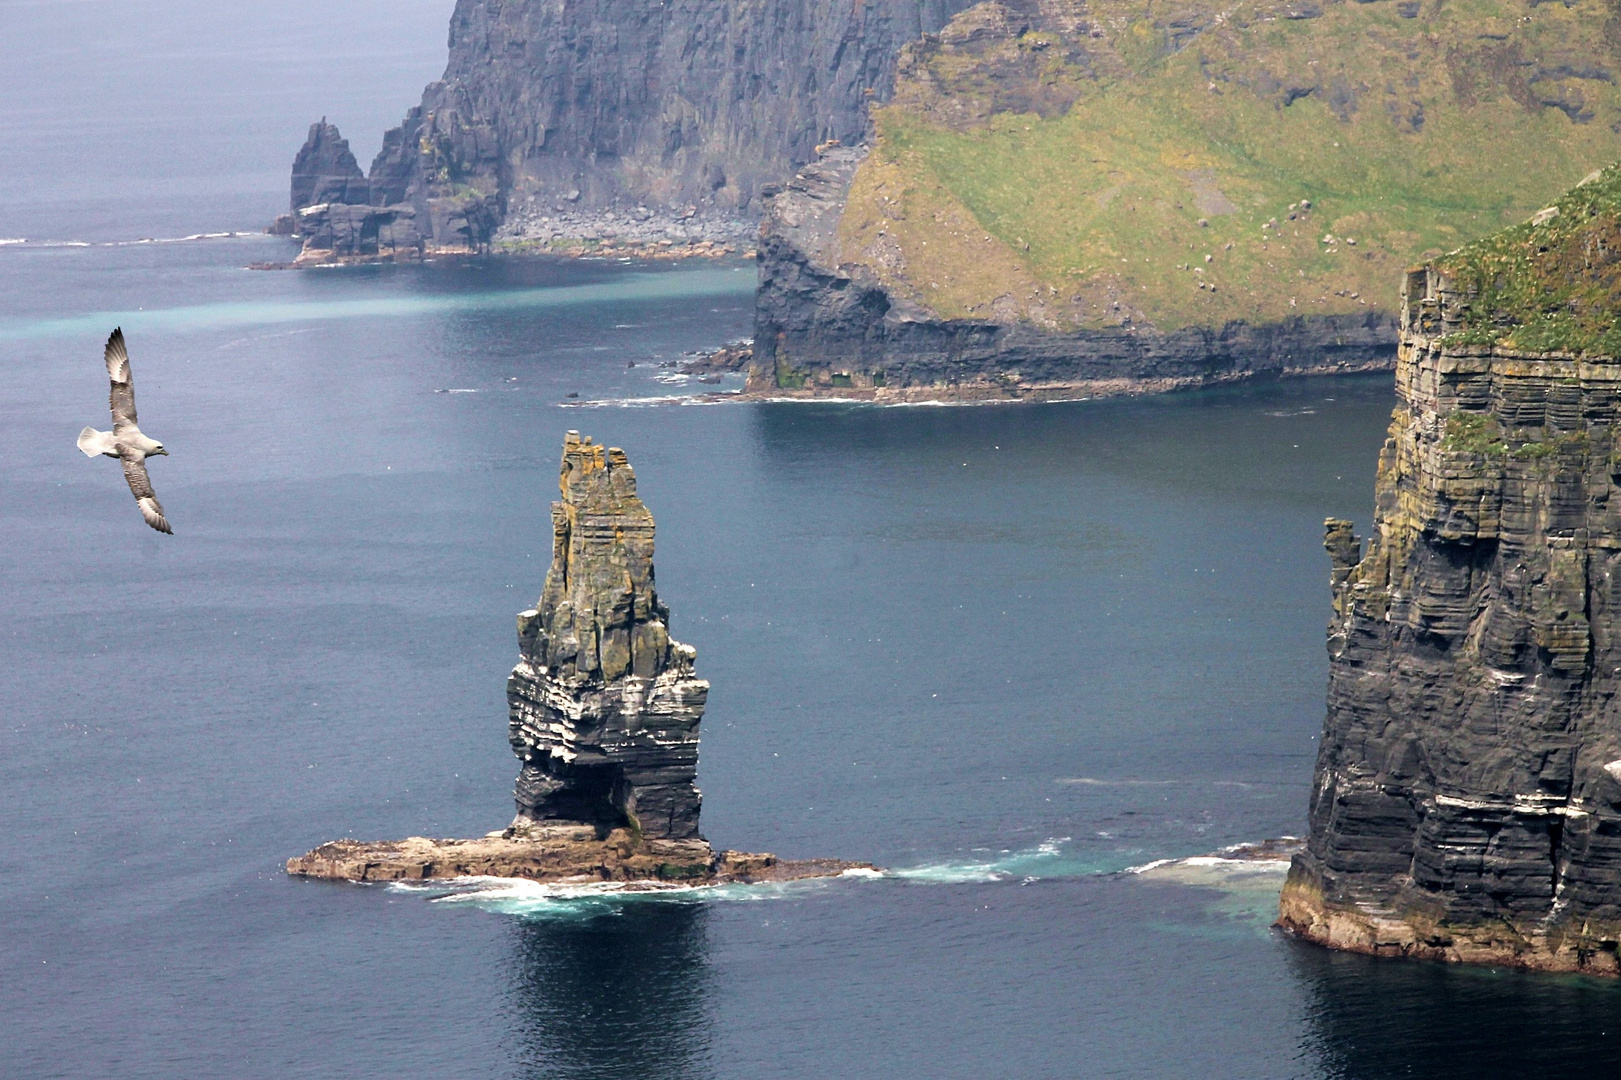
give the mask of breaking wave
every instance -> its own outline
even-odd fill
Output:
[[[389,884],[390,891],[421,896],[435,904],[470,904],[484,910],[530,918],[571,919],[618,913],[628,904],[652,902],[674,903],[745,902],[786,898],[832,887],[842,881],[878,879],[886,875],[875,871],[851,870],[833,878],[816,878],[777,883],[694,885],[677,883],[580,881],[540,882],[509,878],[469,877],[446,882]]]
[[[171,237],[147,237],[124,240],[98,241],[35,239],[21,237],[9,238],[0,238],[0,246],[24,246],[32,248],[84,248],[93,247],[112,248],[143,245],[187,243],[223,239],[263,238],[269,235],[261,231],[214,231]]]
[[[794,898],[858,883],[890,882],[917,885],[1028,884],[1045,880],[1107,877],[1205,887],[1236,893],[1276,892],[1299,841],[1288,837],[1259,844],[1236,845],[1213,854],[1132,862],[1142,852],[1080,853],[1069,850],[1070,837],[1058,837],[1026,849],[986,852],[984,858],[943,861],[877,871],[853,868],[836,877],[760,884],[703,884],[583,881],[541,882],[507,878],[475,877],[428,883],[391,883],[387,889],[438,904],[471,905],[483,910],[526,918],[575,919],[620,913],[631,903],[678,903],[756,902]]]

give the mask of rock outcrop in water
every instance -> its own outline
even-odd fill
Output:
[[[509,679],[510,741],[524,763],[515,788],[519,821],[578,820],[628,824],[649,838],[686,839],[698,836],[700,796],[695,783],[700,723],[710,685],[694,675],[695,650],[669,638],[667,613],[654,588],[654,519],[636,493],[636,478],[622,450],[602,447],[570,431],[565,444],[560,481],[562,500],[552,505],[553,559],[538,606],[518,615],[520,658]]]
[[[773,855],[714,850],[699,833],[700,794],[695,784],[699,728],[709,684],[694,675],[695,651],[669,638],[667,609],[656,597],[653,568],[654,520],[637,495],[635,477],[622,450],[600,446],[570,431],[565,442],[560,479],[561,500],[553,505],[553,558],[538,606],[518,614],[519,661],[508,680],[509,741],[523,763],[515,788],[517,816],[506,829],[473,839],[410,838],[385,842],[333,841],[287,862],[289,874],[353,881],[393,881],[473,876],[687,883],[782,881],[875,871],[869,864],[830,860],[779,860]]]
[[[306,142],[294,159],[289,208],[295,214],[301,209],[323,203],[366,205],[370,203],[370,187],[348,144],[335,125],[329,124],[324,117],[319,123],[311,125]]]
[[[1333,586],[1328,709],[1311,805],[1309,844],[1293,863],[1281,903],[1280,926],[1312,941],[1355,951],[1621,975],[1621,582],[1621,167],[1594,176],[1529,222],[1429,264],[1405,278],[1395,414],[1378,467],[1375,517],[1365,554],[1347,521],[1327,522]]]
[[[724,217],[752,225],[760,185],[785,180],[827,140],[857,141],[865,129],[867,103],[888,98],[900,46],[943,24],[967,0],[868,0],[854,4],[825,0],[676,0],[649,6],[598,0],[561,4],[527,0],[460,0],[450,21],[448,69],[386,139],[370,170],[371,206],[412,205],[425,248],[449,251],[486,246],[509,215],[528,232],[548,240],[554,231],[611,234],[615,219],[588,213],[618,208],[670,216],[672,229],[687,229],[696,216],[713,242]]]
[[[863,148],[830,148],[771,199],[761,228],[754,343],[746,391],[763,396],[851,397],[884,400],[1048,400],[1123,393],[1155,392],[1240,379],[1260,373],[1297,374],[1375,370],[1391,366],[1394,326],[1380,312],[1295,318],[1255,326],[1245,321],[1165,332],[1129,325],[1103,329],[1059,329],[1020,318],[945,318],[885,286],[870,262],[846,257],[841,227],[851,183],[866,154]]]
[[[311,126],[307,139],[294,161],[290,195],[291,212],[278,218],[269,231],[302,239],[302,248],[294,266],[324,265],[331,262],[420,258],[431,249],[418,224],[418,207],[402,200],[391,205],[372,205],[373,196],[384,192],[373,187],[359,167],[348,144],[337,128],[324,120]],[[457,251],[472,250],[463,244]]]

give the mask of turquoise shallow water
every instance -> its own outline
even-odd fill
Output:
[[[589,283],[428,294],[356,295],[332,299],[216,301],[209,303],[150,309],[144,306],[51,317],[0,319],[0,342],[39,339],[73,339],[96,334],[108,325],[121,325],[132,331],[189,331],[240,328],[264,329],[275,325],[353,319],[394,319],[436,315],[462,317],[569,306],[724,298],[731,300],[753,293],[754,275],[742,264],[680,273],[625,273],[610,283]],[[35,255],[34,250],[14,252],[19,262]]]
[[[0,214],[0,262],[0,413],[12,435],[0,484],[5,662],[0,668],[0,1077],[464,1077],[1483,1077],[1587,1071],[1617,1051],[1615,986],[1337,956],[1280,939],[1268,929],[1278,875],[1200,863],[1128,870],[1301,830],[1323,702],[1327,562],[1319,544],[1325,515],[1369,520],[1372,471],[1392,400],[1383,376],[1275,383],[1143,400],[984,408],[646,404],[697,390],[664,364],[749,331],[748,264],[675,268],[596,263],[515,263],[291,274],[243,269],[290,255],[283,242],[254,234],[141,245],[123,241],[253,230],[280,207],[283,160],[324,105],[393,115],[434,70],[406,47],[415,18],[441,42],[446,11],[390,4],[388,25],[345,52],[179,3],[6,7],[14,50]],[[333,836],[468,835],[504,824],[516,764],[505,744],[504,679],[515,652],[512,616],[539,594],[562,434],[573,427],[628,450],[658,524],[659,587],[713,687],[701,754],[705,832],[723,847],[874,860],[890,873],[796,886],[633,895],[469,881],[450,889],[366,888],[289,881],[282,860]],[[151,468],[176,536],[144,530],[116,468],[73,449],[78,428],[107,420],[99,345],[113,321],[129,331],[143,425],[174,451]],[[327,14],[302,2],[277,15],[284,26]],[[88,153],[98,139],[119,150],[116,168]]]

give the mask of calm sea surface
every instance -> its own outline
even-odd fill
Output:
[[[51,130],[8,119],[20,180],[0,202],[5,229],[31,242],[0,247],[0,414],[10,435],[0,497],[6,543],[0,561],[0,1075],[8,1077],[1347,1077],[1511,1077],[1603,1068],[1621,1046],[1621,989],[1604,983],[1333,956],[1270,932],[1279,875],[1232,876],[1216,887],[1119,871],[1302,830],[1323,701],[1328,564],[1319,544],[1325,515],[1370,519],[1373,466],[1392,404],[1388,377],[1319,379],[1130,401],[968,408],[653,403],[695,392],[660,364],[749,332],[752,266],[535,263],[267,274],[242,267],[290,252],[265,236],[126,246],[114,241],[254,228],[279,208],[260,159],[289,157],[308,119],[227,148],[236,168],[175,165],[146,148],[142,176],[174,169],[184,198],[98,186],[35,203],[46,163],[94,136],[95,107]],[[871,860],[895,870],[888,878],[630,900],[495,885],[432,891],[291,881],[282,860],[336,836],[472,835],[506,824],[516,763],[505,744],[504,678],[515,657],[513,613],[535,602],[549,557],[549,513],[563,433],[572,427],[627,450],[658,525],[659,588],[713,688],[703,738],[704,831],[717,846]],[[113,463],[76,452],[78,428],[107,423],[100,341],[119,322],[130,338],[143,426],[172,450],[150,470],[177,535],[146,530]],[[292,81],[305,60],[238,27],[239,38],[174,46],[222,69],[246,49],[266,85]],[[164,128],[228,127],[264,101],[199,93]],[[414,92],[443,58],[401,47],[376,62]],[[62,33],[38,5],[16,5],[8,28],[44,41]],[[344,100],[375,102],[383,93],[351,71]],[[412,14],[442,41],[443,3]]]

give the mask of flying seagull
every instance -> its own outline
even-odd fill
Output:
[[[110,406],[114,429],[107,433],[87,426],[79,434],[76,445],[88,457],[103,455],[121,460],[125,478],[146,523],[154,529],[167,534],[173,533],[149,481],[144,459],[153,455],[168,455],[163,445],[142,433],[138,426],[130,364],[121,328],[115,328],[105,344],[104,357],[110,381]]]

